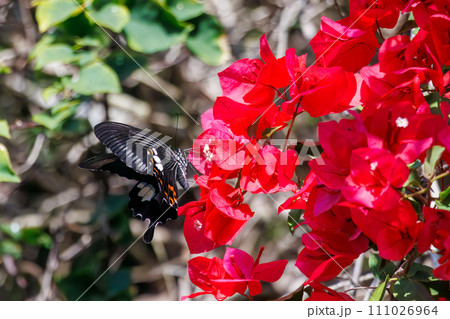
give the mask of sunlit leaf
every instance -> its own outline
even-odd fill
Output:
[[[386,276],[386,279],[374,290],[369,299],[371,301],[382,301],[385,293],[387,284],[389,280],[389,276]]]
[[[9,255],[16,259],[21,257],[22,255],[22,250],[20,245],[13,241],[8,239],[2,239],[4,240],[0,240],[0,256],[3,255]]]
[[[5,120],[0,120],[0,136],[5,137],[9,139],[11,137],[10,135],[8,122]]]
[[[40,0],[38,4],[36,11],[36,19],[38,23],[39,31],[42,33],[46,31],[51,27],[56,25],[64,21],[73,15],[80,13],[82,9],[75,1],[71,0]]]
[[[439,194],[439,200],[436,200],[436,208],[450,211],[450,187],[447,187],[446,189]]]
[[[166,5],[172,14],[180,21],[184,21],[192,19],[197,17],[201,15],[204,11],[204,6],[201,0],[165,0]]]
[[[216,19],[215,17],[205,14],[189,22],[195,24],[195,29],[190,33],[186,43],[187,47],[200,59],[207,64],[212,65],[219,65],[225,62],[229,57],[229,51],[227,39],[223,29]]]
[[[0,64],[0,74],[10,74],[12,71],[10,67],[6,66]]]
[[[441,146],[437,145],[436,145],[429,149],[427,151],[427,155],[424,163],[423,170],[423,174],[425,178],[430,179],[431,179],[434,174],[436,166],[442,155],[445,150],[445,148]]]
[[[162,8],[154,3],[145,3],[131,9],[131,14],[130,21],[126,26],[124,30],[127,37],[128,46],[136,51],[144,53],[153,53],[163,51],[178,43],[185,41],[190,28],[186,26],[181,25],[172,14]]]
[[[109,66],[102,62],[95,62],[85,66],[81,68],[79,78],[76,82],[71,84],[71,88],[75,91],[80,94],[86,95],[90,95],[100,93],[119,93],[121,90],[119,80],[117,75]]]
[[[52,62],[57,62],[68,63],[74,60],[75,56],[72,49],[69,45],[63,44],[54,44],[41,49],[37,55],[36,53],[36,64],[35,68],[38,70],[42,68],[46,65]]]
[[[108,3],[102,7],[99,11],[89,10],[86,14],[88,18],[94,20],[92,21],[101,26],[105,27],[117,33],[121,32],[130,20],[130,13],[127,7],[123,5],[111,3]]]
[[[0,182],[5,182],[18,183],[22,180],[17,176],[13,170],[8,151],[4,145],[0,143]]]
[[[42,125],[50,130],[57,130],[61,129],[62,125],[75,111],[75,106],[78,105],[78,101],[63,101],[58,105],[52,108],[49,112],[45,112],[34,114],[32,118],[34,122],[38,123],[38,124]]]

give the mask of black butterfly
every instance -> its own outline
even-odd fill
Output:
[[[112,154],[99,155],[85,160],[78,164],[80,168],[96,171],[108,171],[138,181],[129,194],[130,199],[128,207],[131,209],[133,217],[138,217],[143,221],[150,219],[150,225],[144,235],[144,242],[149,243],[153,237],[155,227],[159,224],[165,224],[167,220],[177,219],[177,190],[176,179],[184,189],[188,189],[189,185],[187,179],[187,161],[180,149],[175,152],[161,140],[157,139],[158,133],[150,134],[150,130],[142,130],[125,124],[114,122],[104,122],[94,126],[94,133],[103,144],[112,151]]]

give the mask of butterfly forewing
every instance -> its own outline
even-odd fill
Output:
[[[129,167],[141,174],[153,174],[154,157],[156,152],[156,156],[159,160],[163,155],[169,162],[173,155],[173,151],[163,142],[157,138],[158,133],[152,133],[147,129],[142,130],[126,124],[114,122],[105,122],[95,125],[94,132],[98,139]]]

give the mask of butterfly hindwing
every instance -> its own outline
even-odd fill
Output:
[[[143,182],[138,182],[132,189],[129,194],[130,198],[129,207],[132,211],[133,217],[137,217],[144,221],[149,220],[150,222],[149,226],[144,235],[144,242],[149,243],[153,237],[155,227],[160,224],[165,224],[170,219],[172,220],[177,218],[177,205],[170,205],[164,196],[160,196],[165,192],[157,192],[155,185]],[[161,200],[158,199],[159,196]]]
[[[113,154],[104,154],[89,158],[79,163],[78,165],[80,168],[87,169],[94,171],[108,171],[117,175],[131,179],[138,180],[147,180],[153,176],[140,174],[125,165],[118,157]]]

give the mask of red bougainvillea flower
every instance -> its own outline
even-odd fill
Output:
[[[259,295],[262,291],[261,281],[274,282],[278,280],[282,275],[287,264],[287,260],[279,260],[260,264],[260,257],[265,247],[260,248],[257,258],[255,260],[248,254],[241,250],[227,247],[223,260],[216,257],[210,259],[203,257],[197,257],[189,261],[189,276],[191,280],[195,285],[204,290],[204,292],[195,293],[181,299],[191,298],[205,294],[211,294],[218,300],[222,300],[237,293],[244,295],[247,288],[249,296]]]
[[[435,139],[434,134],[429,128],[435,127],[444,128],[442,118],[436,115],[428,114],[418,114],[413,105],[398,105],[395,107],[387,107],[378,110],[371,115],[368,113],[361,114],[364,119],[364,124],[370,134],[368,136],[369,146],[382,141],[383,145],[382,147],[389,150],[395,155],[406,163],[412,163],[422,155],[428,148],[432,146]],[[373,139],[375,135],[377,139]]]
[[[305,301],[353,301],[355,300],[345,293],[341,292],[337,292],[332,289],[325,286],[319,282],[312,282],[309,284],[313,289],[313,290],[309,298],[305,299]]]
[[[289,84],[289,77],[286,69],[285,58],[276,59],[269,46],[266,35],[263,35],[260,40],[260,54],[263,61],[256,59],[242,59],[235,62],[229,67],[218,74],[224,97],[228,98],[236,102],[247,106],[262,107],[272,104],[277,89],[285,87]]]
[[[441,265],[432,272],[438,278],[445,280],[450,280],[450,211],[435,209],[428,207],[423,207],[424,222],[424,226],[419,236],[417,248],[420,253],[427,251],[430,247],[432,245],[442,257],[438,260]]]
[[[206,205],[208,201],[210,192],[210,185],[208,185],[208,176],[204,175],[199,177],[195,176],[196,183],[200,186],[201,199],[197,201],[192,201],[184,205],[178,209],[179,216],[185,215],[185,219],[183,228],[185,238],[191,253],[199,253],[209,251],[219,246],[218,244],[211,239],[205,236],[204,224],[206,209]]]
[[[207,185],[203,184],[201,188],[202,194],[200,200],[188,203],[179,209],[179,215],[185,215],[184,233],[189,249],[192,254],[200,253],[208,251],[222,245],[231,244],[234,239],[245,224],[254,214],[248,205],[243,203],[243,197],[240,189],[235,189],[231,186],[221,181]]]
[[[351,24],[350,18],[346,18],[335,22],[325,17],[321,17],[321,29],[310,42],[310,44],[317,58],[318,65],[325,67],[332,67],[339,66],[346,70],[354,73],[359,71],[362,67],[367,65],[374,56],[379,44],[374,33],[370,31],[349,28]]]
[[[286,68],[285,58],[276,59],[269,46],[265,34],[261,38],[261,57],[263,61],[259,60],[239,60],[223,71],[219,73],[219,77],[224,96],[218,97],[213,107],[213,115],[215,119],[223,120],[234,134],[238,136],[249,136],[249,127],[254,126],[252,136],[258,138],[264,138],[264,129],[275,127],[283,128],[292,117],[273,103],[274,97],[278,89],[283,88],[289,85],[290,78]]]
[[[211,259],[204,257],[196,257],[188,261],[188,269],[189,277],[193,284],[205,291],[194,293],[188,296],[183,296],[180,300],[184,300],[188,298],[193,298],[201,295],[210,294],[220,301],[237,293],[244,294],[247,288],[245,283],[241,282],[235,282],[231,281],[226,284],[222,283],[216,284],[216,279],[232,279],[231,275],[224,268],[222,259],[215,257]]]
[[[286,51],[286,64],[292,83],[289,88],[289,92],[292,99],[288,102],[284,102],[283,106],[288,114],[293,114],[297,104],[300,103],[302,109],[314,117],[318,117],[332,113],[339,113],[351,107],[350,104],[356,92],[356,80],[353,72],[346,71],[341,67],[336,67],[326,68],[313,65],[306,68],[306,55],[297,57],[293,48]]]
[[[352,221],[350,209],[346,207],[334,206],[326,211],[314,211],[308,207],[316,206],[316,202],[320,202],[321,198],[313,198],[309,197],[304,217],[305,221],[302,223],[307,225],[313,230],[303,235],[302,240],[305,247],[300,253],[297,258],[296,266],[308,277],[308,282],[315,280],[320,281],[329,280],[336,277],[344,268],[352,263],[354,259],[367,250],[369,241],[355,225]]]
[[[412,248],[416,241],[419,232],[423,224],[418,221],[415,211],[409,201],[405,200],[401,200],[396,206],[389,210],[382,211],[360,208],[352,208],[352,218],[354,222],[366,236],[370,238],[377,246],[379,250],[379,254],[382,258],[390,260],[401,260]]]
[[[312,249],[324,248],[329,253],[335,255],[358,255],[367,250],[368,246],[368,239],[362,234],[360,229],[354,224],[351,218],[351,210],[347,207],[336,205],[328,210],[319,214],[314,215],[313,212],[307,209],[304,215],[305,223],[313,230],[308,234],[304,234],[302,238],[303,243],[307,248]]]
[[[357,255],[340,255],[332,256],[321,249],[311,250],[307,248],[303,248],[297,258],[295,265],[302,273],[308,277],[306,284],[312,281],[325,281],[333,279],[338,275],[358,257]]]
[[[189,160],[196,169],[203,174],[209,175],[214,164],[219,168],[229,172],[221,172],[224,174],[230,174],[230,178],[236,177],[237,170],[241,168],[244,162],[245,150],[245,144],[250,142],[245,136],[236,136],[223,121],[214,119],[211,108],[202,115],[202,126],[204,130],[202,134],[194,141],[192,150],[189,155]]]
[[[439,62],[444,65],[450,65],[450,16],[443,14],[437,14],[430,17],[428,24],[429,24],[429,31],[433,40],[435,48],[438,58]]]
[[[257,258],[255,260],[247,253],[241,250],[228,247],[225,253],[223,261],[224,267],[229,274],[231,275],[232,279],[226,279],[216,280],[216,283],[220,282],[227,285],[230,282],[244,282],[248,287],[249,295],[254,296],[260,294],[262,291],[261,281],[272,282],[278,281],[283,273],[288,261],[286,260],[279,260],[260,264],[260,257],[265,247],[260,248]]]
[[[397,22],[399,15],[399,10],[401,10],[407,5],[400,0],[351,0],[349,6],[349,8],[351,21],[355,23],[355,28],[365,29],[367,30],[371,29],[374,30],[378,27],[385,28],[394,28]]]
[[[241,172],[240,187],[253,193],[273,193],[281,191],[293,191],[297,190],[297,184],[291,180],[293,176],[295,169],[299,162],[297,154],[294,150],[289,150],[282,152],[277,148],[271,145],[266,145],[261,148],[258,143],[255,148],[246,147],[246,150],[250,153],[246,156],[247,160]]]
[[[437,0],[429,1],[415,0],[411,0],[408,5],[404,12],[412,10],[416,24],[423,30],[428,30],[431,25],[430,20],[431,16],[438,14],[442,14],[448,16],[450,15],[450,11],[447,0]],[[445,41],[445,38],[441,39]]]
[[[223,96],[240,103],[244,104],[267,105],[272,103],[275,93],[274,89],[266,85],[257,83],[258,76],[264,64],[264,62],[258,59],[242,59],[233,63],[233,64],[223,71],[218,73],[221,87],[223,92]]]
[[[252,136],[260,139],[265,137],[264,132],[267,128],[278,127],[280,129],[286,126],[286,124],[291,118],[286,112],[282,111],[279,107],[272,103],[268,105],[260,106],[249,106],[232,100],[226,97],[218,97],[213,107],[213,112],[214,118],[219,119],[226,123],[234,135],[248,137]]]
[[[355,120],[342,119],[339,123],[333,121],[318,123],[319,138],[321,145],[324,150],[321,156],[321,160],[316,159],[309,162],[310,167],[321,183],[332,189],[341,189],[346,183],[346,178],[350,173],[350,163],[352,151],[358,148],[367,147],[366,129],[358,116]]]
[[[393,73],[393,78],[397,77],[397,82],[400,83],[404,81],[404,79],[413,77],[415,74],[424,73],[423,84],[431,80],[438,89],[442,92],[442,72],[435,47],[429,32],[421,30],[411,41],[408,36],[400,35],[386,39],[380,48],[379,56],[380,66],[380,71],[384,73]],[[412,75],[407,75],[408,72]]]
[[[416,109],[420,109],[424,105],[428,106],[421,90],[420,86],[425,80],[425,76],[423,72],[405,74],[401,80],[399,75],[387,74],[380,71],[380,63],[374,65],[361,68],[360,74],[363,80],[360,87],[360,101],[364,107],[362,113],[370,114],[380,108],[390,107],[400,105],[413,105]]]
[[[400,199],[400,193],[395,189],[402,187],[409,175],[409,170],[405,162],[401,159],[397,158],[387,150],[381,149],[360,148],[352,151],[350,175],[346,179],[346,186],[341,189],[343,195],[347,201],[360,204],[366,207],[381,210],[387,210],[395,207]]]
[[[299,190],[291,197],[282,204],[280,206],[278,209],[278,214],[285,210],[300,209],[306,209],[306,204],[310,195],[311,190],[315,187],[317,183],[317,179],[314,173],[311,171],[307,176],[304,181],[302,188]]]
[[[289,75],[286,67],[285,56],[278,59],[275,57],[270,48],[266,35],[263,35],[260,40],[260,54],[262,59],[265,63],[258,78],[258,83],[265,85],[272,88],[278,89],[283,88],[289,85]]]

